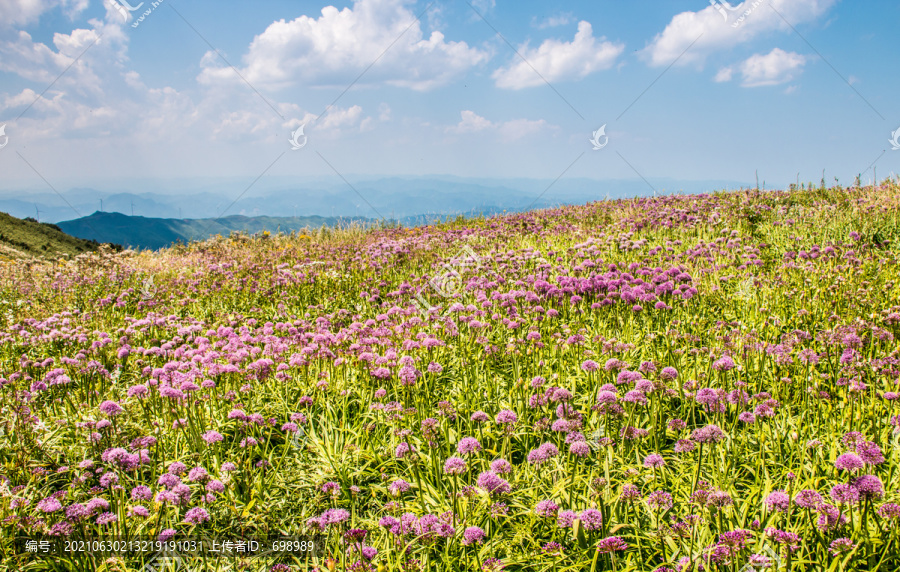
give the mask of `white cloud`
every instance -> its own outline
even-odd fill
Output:
[[[1,0],[0,5],[0,28],[15,28],[36,23],[44,13],[60,7],[68,19],[73,20],[79,16],[89,6],[89,0]]]
[[[476,114],[476,113],[470,110],[462,110],[460,123],[455,126],[448,128],[448,132],[460,133],[475,132],[493,128],[494,124],[489,120]]]
[[[750,57],[741,64],[740,69],[743,79],[741,84],[745,87],[751,87],[777,85],[791,81],[802,69],[807,60],[803,55],[792,52],[787,52],[775,47],[771,52],[765,55],[757,54]]]
[[[793,25],[816,20],[831,8],[838,0],[771,0],[760,2],[747,0],[739,5],[743,10],[726,11],[727,20],[723,19],[722,13],[712,5],[696,12],[687,11],[675,15],[664,30],[656,36],[648,46],[641,51],[641,56],[652,66],[668,65],[677,60],[677,65],[697,64],[702,65],[708,55],[746,42],[761,34],[775,30],[790,31],[785,19]],[[733,27],[739,17],[750,9],[738,26]]]
[[[481,116],[470,110],[462,110],[461,115],[461,120],[458,124],[446,128],[445,132],[458,134],[480,132],[496,132],[504,141],[514,141],[531,134],[555,128],[543,120],[516,119],[504,122],[493,122]]]
[[[472,0],[472,5],[483,15],[493,10],[496,6],[496,0]]]
[[[566,25],[573,21],[573,15],[570,13],[565,13],[548,17],[536,24],[536,18],[533,18],[532,25],[539,29],[544,29]]]
[[[787,52],[775,47],[769,54],[756,54],[748,58],[737,66],[730,66],[720,69],[714,79],[717,82],[726,82],[731,81],[734,71],[740,71],[743,87],[752,87],[776,85],[788,82],[794,79],[808,60],[805,56],[792,52]]]
[[[360,80],[361,85],[381,83],[423,91],[445,84],[468,69],[487,60],[487,53],[461,42],[446,41],[442,32],[434,31],[426,40],[414,13],[405,6],[415,0],[355,0],[353,7],[340,10],[333,6],[324,7],[319,18],[301,16],[289,22],[281,20],[272,23],[252,41],[245,56],[241,74],[250,83],[261,88],[283,88],[298,84],[309,86],[346,86],[381,55],[379,59]],[[198,79],[203,83],[241,82],[232,69],[223,66],[211,56],[202,60],[203,70]]]
[[[538,120],[516,119],[501,124],[498,129],[499,133],[503,139],[509,141],[521,139],[529,135],[546,130],[549,126],[547,122],[542,119]]]
[[[496,82],[497,87],[509,89],[521,89],[527,87],[542,85],[545,79],[550,82],[580,79],[594,72],[612,67],[616,59],[624,51],[624,45],[610,42],[601,37],[598,41],[593,37],[591,24],[585,20],[578,23],[578,30],[572,42],[563,42],[552,39],[545,40],[537,49],[528,49],[526,44],[519,48],[519,52],[527,63],[517,56],[509,67],[496,70],[492,75]]]

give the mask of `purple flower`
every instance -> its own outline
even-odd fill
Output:
[[[152,497],[152,493],[150,488],[144,485],[140,485],[135,487],[131,489],[130,495],[132,500],[150,500]]]
[[[856,445],[857,452],[865,464],[872,465],[882,464],[885,460],[882,452],[879,446],[873,442],[868,441],[864,441]]]
[[[471,421],[481,423],[488,422],[490,419],[488,415],[482,411],[476,411],[470,417]]]
[[[71,505],[66,508],[66,516],[68,520],[76,522],[90,516],[91,512],[85,505],[77,503]]]
[[[676,369],[672,367],[666,367],[661,370],[659,374],[659,378],[666,381],[669,381],[677,379],[678,373]]]
[[[117,521],[118,517],[113,513],[109,512],[105,512],[98,516],[96,520],[96,524],[100,525],[104,525],[112,523]]]
[[[586,372],[593,372],[599,370],[599,364],[592,360],[585,360],[581,365],[581,369]]]
[[[223,440],[223,435],[214,430],[210,430],[203,434],[202,438],[207,444],[211,445],[216,442],[219,442]]]
[[[187,469],[187,465],[177,461],[170,464],[168,468],[168,473],[175,475],[180,475],[184,473]]]
[[[563,510],[558,513],[557,518],[557,523],[560,528],[569,528],[573,525],[574,521],[577,517],[577,515],[574,511],[568,510]]]
[[[893,503],[886,503],[878,508],[877,512],[882,518],[891,519],[895,519],[900,518],[900,505]]]
[[[819,515],[816,524],[819,529],[824,531],[837,529],[846,524],[847,518],[835,507],[829,504],[821,504],[818,508]]]
[[[338,524],[347,520],[350,518],[350,513],[346,509],[334,508],[333,509],[329,509],[322,513],[320,520],[323,525],[334,524]]]
[[[388,489],[392,496],[397,496],[410,490],[411,486],[408,482],[402,479],[397,479],[389,485]]]
[[[479,527],[475,526],[471,526],[464,530],[462,543],[465,545],[470,545],[482,542],[485,537],[485,533],[483,529]]]
[[[837,504],[856,504],[859,500],[859,492],[853,485],[845,484],[839,484],[833,487],[830,492],[831,497]]]
[[[856,546],[849,538],[843,537],[835,540],[830,544],[830,553],[834,556],[838,556],[845,553],[852,551]]]
[[[206,481],[209,477],[207,472],[202,466],[197,466],[190,470],[188,477],[189,482]]]
[[[129,516],[148,517],[150,513],[144,506],[140,505],[136,505],[129,509]]]
[[[548,442],[529,452],[527,459],[529,463],[536,464],[540,464],[548,460],[553,457],[557,456],[559,452],[557,448],[554,444]]]
[[[643,465],[648,468],[655,468],[664,466],[666,464],[665,461],[661,455],[656,453],[653,453],[646,456],[643,462]]]
[[[464,455],[479,451],[481,450],[481,446],[477,439],[473,437],[463,437],[459,442],[457,448],[458,453]]]
[[[676,443],[674,450],[677,453],[690,452],[694,450],[696,446],[694,442],[690,440],[686,439],[679,439]]]
[[[661,490],[657,490],[649,494],[646,501],[651,508],[659,511],[663,511],[667,510],[673,506],[673,500],[671,494]]]
[[[634,485],[630,483],[623,485],[621,493],[619,497],[619,501],[630,501],[641,498],[641,494],[639,489]]]
[[[584,441],[575,441],[570,444],[569,449],[569,453],[577,457],[585,457],[589,455],[591,451],[590,445]]]
[[[803,489],[795,495],[794,501],[796,505],[802,508],[813,509],[817,508],[823,501],[822,496],[816,491],[808,489]]]
[[[559,543],[555,542],[548,542],[542,546],[541,550],[545,553],[552,554],[563,554],[563,547]]]
[[[775,490],[766,497],[765,503],[769,510],[784,512],[788,510],[790,503],[790,497],[782,490]]]
[[[497,415],[495,419],[496,423],[501,424],[514,424],[518,420],[517,415],[513,411],[509,410],[501,410]]]
[[[628,367],[628,364],[625,362],[616,358],[611,358],[605,363],[604,368],[607,371],[617,371]]]
[[[148,387],[142,384],[138,384],[130,387],[127,391],[127,397],[136,397],[140,398],[148,393]]]
[[[725,436],[725,434],[717,425],[709,424],[704,427],[696,429],[692,432],[692,439],[700,443],[716,443],[722,440]]]
[[[837,469],[842,470],[852,471],[863,468],[864,464],[861,458],[856,453],[844,453],[837,458],[834,464]]]
[[[467,470],[467,466],[465,462],[462,458],[453,456],[449,458],[445,461],[444,468],[444,472],[447,474],[453,474],[457,475],[464,474]]]
[[[205,487],[207,491],[212,492],[219,493],[224,492],[225,488],[224,484],[220,480],[214,479],[207,483]]]
[[[158,478],[157,484],[168,488],[172,488],[182,482],[176,475],[169,473],[165,473]]]
[[[602,554],[625,550],[630,546],[619,537],[614,536],[602,539],[597,546],[597,552]]]
[[[602,513],[596,509],[591,508],[583,511],[582,512],[579,517],[586,531],[591,531],[600,529],[602,525]]]
[[[410,454],[415,453],[415,448],[407,442],[402,442],[396,447],[395,452],[395,456],[398,458],[403,458]]]
[[[560,507],[550,499],[539,501],[536,505],[534,511],[539,516],[548,518],[555,517]]]
[[[62,506],[59,500],[55,497],[48,497],[44,499],[37,503],[37,508],[43,512],[48,513],[54,512],[62,509]]]
[[[510,492],[512,489],[509,483],[492,471],[485,471],[480,473],[477,480],[477,485],[491,494],[500,494]]]
[[[114,401],[106,400],[101,403],[99,407],[100,411],[108,416],[112,417],[121,413],[124,411],[120,405]]]
[[[512,472],[513,469],[510,463],[504,459],[497,459],[491,462],[491,470],[499,474],[506,474]]]
[[[879,499],[883,497],[884,493],[884,487],[880,478],[874,475],[863,475],[854,479],[852,485],[859,491],[860,499]]]
[[[161,542],[166,542],[172,538],[176,535],[176,531],[173,529],[164,529],[158,536],[158,540]]]
[[[117,484],[119,479],[117,474],[111,472],[107,472],[101,476],[99,482],[101,487],[105,488],[109,488],[112,484]]]
[[[206,510],[200,507],[194,507],[186,512],[184,519],[185,523],[197,525],[210,520],[210,515]]]
[[[725,355],[721,358],[713,363],[712,367],[717,371],[721,371],[724,372],[729,371],[735,368],[736,364],[730,356]]]
[[[330,495],[335,498],[339,497],[341,489],[340,484],[336,482],[331,481],[326,483],[321,487],[321,491],[325,493]]]

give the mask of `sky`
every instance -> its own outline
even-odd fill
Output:
[[[169,180],[216,177],[235,181],[234,193],[266,178],[454,175],[458,177],[734,180],[781,188],[797,181],[847,184],[900,172],[900,81],[896,35],[900,6],[897,1],[751,0],[742,3],[719,0],[585,0],[562,2],[523,0],[358,0],[341,2],[204,0],[1,0],[0,19],[0,191],[28,193],[84,187],[128,189],[128,181],[157,181],[161,193]]]

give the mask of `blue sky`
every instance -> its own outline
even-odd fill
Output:
[[[786,0],[592,1],[553,2],[488,0],[358,0],[350,2],[166,0],[131,11],[111,0],[4,0],[0,5],[0,126],[5,125],[0,152],[0,190],[127,186],[127,180],[169,179],[216,176],[251,182],[258,177],[377,176],[448,174],[466,177],[727,179],[753,182],[756,171],[769,188],[806,180],[851,183],[856,176],[900,174],[900,153],[888,141],[900,126],[897,30],[900,3],[889,1]],[[306,144],[294,151],[289,139],[302,124]],[[588,140],[605,124],[598,151]]]

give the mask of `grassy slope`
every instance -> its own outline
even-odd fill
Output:
[[[138,216],[133,217],[117,213],[96,212],[89,216],[74,220],[59,222],[58,226],[74,236],[94,238],[101,241],[122,244],[129,247],[157,249],[166,247],[180,241],[185,243],[195,240],[201,240],[220,234],[226,236],[235,231],[254,233],[266,230],[286,232],[337,224],[339,219],[332,217],[311,216],[307,217],[249,217],[236,215],[215,219],[174,219],[142,217]]]
[[[73,237],[50,225],[16,218],[6,213],[0,212],[0,260],[42,258],[54,257],[62,254],[75,255],[96,250],[99,244],[95,242]]]

